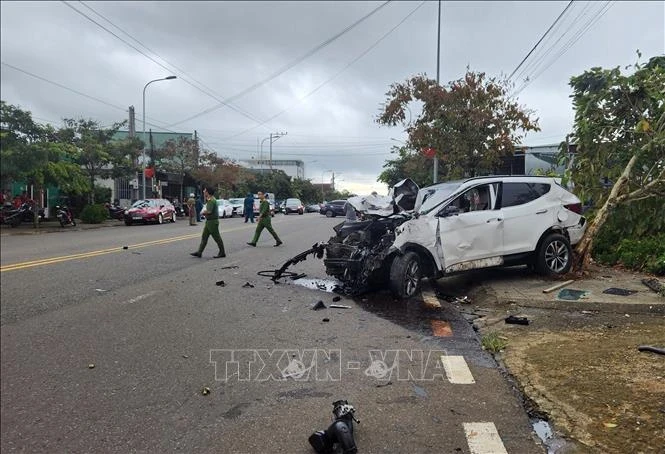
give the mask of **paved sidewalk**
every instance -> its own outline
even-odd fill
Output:
[[[119,220],[112,219],[108,219],[99,224],[84,224],[78,219],[76,220],[77,226],[69,226],[61,227],[58,221],[52,220],[40,222],[39,227],[38,228],[34,228],[33,224],[23,223],[16,227],[11,227],[10,225],[0,224],[0,235],[28,235],[48,233],[73,230],[76,231],[120,226],[124,226],[124,222]]]

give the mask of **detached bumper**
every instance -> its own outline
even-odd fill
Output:
[[[575,245],[580,241],[586,230],[587,226],[586,218],[582,216],[578,224],[572,227],[568,227],[567,230],[570,240],[571,245]]]

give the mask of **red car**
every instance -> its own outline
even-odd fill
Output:
[[[124,221],[127,226],[139,222],[143,223],[154,222],[161,224],[166,220],[176,222],[176,211],[174,206],[166,199],[143,199],[134,202],[130,208],[125,211],[124,216]]]

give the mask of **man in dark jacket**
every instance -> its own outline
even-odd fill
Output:
[[[203,207],[203,202],[202,202],[200,197],[198,196],[197,195],[195,203],[196,215],[197,222],[201,222],[201,211]]]
[[[246,198],[244,200],[244,213],[245,221],[243,222],[247,223],[248,219],[251,220],[251,223],[254,223],[254,198],[252,194],[248,193]]]

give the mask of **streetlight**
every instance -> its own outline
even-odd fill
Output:
[[[261,159],[262,157],[262,150],[263,144],[266,140],[270,140],[270,153],[269,164],[271,172],[272,170],[272,144],[281,137],[288,134],[286,133],[288,132],[278,132],[274,133],[270,133],[270,137],[264,138],[261,142]],[[261,174],[263,170],[262,164],[261,162]]]
[[[324,201],[324,181],[323,183],[324,174],[328,172],[333,172],[333,171],[329,169],[329,170],[322,171],[322,176],[321,180],[322,182],[321,186],[322,202]]]
[[[146,197],[146,177],[145,173],[146,165],[146,155],[145,146],[146,142],[145,135],[145,97],[146,89],[151,83],[164,80],[169,80],[176,79],[176,76],[171,75],[166,77],[152,80],[147,83],[146,84],[143,89],[143,98],[142,121],[143,125],[142,129],[143,151],[142,155],[143,165],[143,178],[142,176],[143,185],[142,198],[145,199]]]

